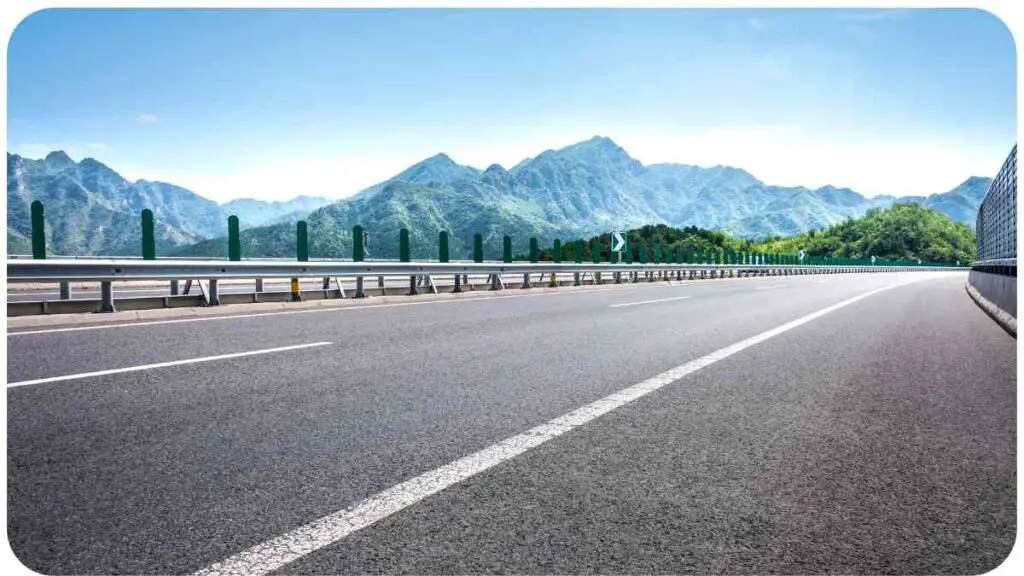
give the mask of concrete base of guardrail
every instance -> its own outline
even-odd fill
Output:
[[[7,317],[12,317],[47,314],[65,314],[94,313],[100,311],[101,301],[97,299],[74,299],[70,300],[60,300],[25,302],[7,302]],[[202,306],[204,302],[202,295],[176,296],[166,296],[123,298],[115,300],[117,309],[127,311],[166,308]]]
[[[988,299],[969,281],[965,285],[966,291],[979,307],[1001,326],[1005,330],[1016,339],[1016,319],[1008,311],[1004,310],[994,302]],[[1014,297],[1015,295],[1015,282],[1014,284]],[[1016,277],[1011,277],[1014,281]]]
[[[992,303],[999,309],[1016,319],[1016,303],[1017,299],[1016,282],[1016,276],[994,273],[975,269],[970,271],[968,278],[968,284],[974,288],[984,299]]]

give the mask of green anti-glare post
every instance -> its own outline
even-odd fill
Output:
[[[31,203],[31,235],[32,253],[34,259],[46,259],[45,224],[43,202],[36,200]]]
[[[619,263],[620,258],[620,254],[619,252],[611,251],[610,249],[609,254],[609,262],[615,264]]]
[[[652,263],[656,264],[661,262],[661,247],[659,244],[655,244],[652,249],[653,253]]]
[[[364,259],[364,231],[362,226],[357,225],[353,227],[353,262],[362,262]]]
[[[405,227],[400,230],[400,262],[410,262],[409,232]]]
[[[552,255],[554,263],[563,263],[563,247],[561,242],[559,239],[555,239],[553,243],[553,250]]]
[[[479,263],[483,262],[483,254],[482,235],[478,233],[473,236],[473,258],[474,262]]]
[[[237,216],[231,215],[228,219],[228,255],[230,261],[241,261],[241,250],[239,230],[239,220]]]
[[[647,264],[647,247],[642,241],[638,246],[638,260],[640,264]]]
[[[503,238],[503,243],[502,258],[504,263],[512,263],[512,240],[510,236],[506,235]]]
[[[534,237],[529,238],[529,261],[532,263],[537,263],[539,259],[539,253],[538,240]]]
[[[584,241],[581,239],[573,243],[573,258],[575,263],[580,264],[582,263],[583,256],[584,250]]]
[[[624,253],[624,262],[628,264],[633,264],[634,261],[633,256],[633,252],[632,247],[628,247]]]
[[[602,262],[601,253],[601,245],[598,238],[594,237],[591,242],[592,262],[596,264]]]
[[[307,223],[301,220],[296,223],[296,255],[298,261],[304,262],[309,260],[308,238]]]
[[[142,258],[145,260],[156,260],[154,223],[153,212],[149,209],[144,209],[141,214],[142,240]]]
[[[439,262],[444,263],[449,263],[449,236],[447,231],[439,231]]]

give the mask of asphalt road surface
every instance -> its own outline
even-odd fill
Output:
[[[40,574],[293,573],[860,573],[981,574],[999,565],[1012,548],[1016,530],[1016,342],[975,306],[964,291],[964,273],[906,273],[767,278],[603,288],[397,305],[8,335],[8,538],[17,558]]]

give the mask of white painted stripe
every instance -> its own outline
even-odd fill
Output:
[[[189,364],[273,353],[328,345],[332,342],[317,342],[315,343],[296,345],[244,352],[157,363],[85,373],[67,375],[15,382],[7,384],[8,388],[25,386],[71,380],[89,378],[114,374],[154,369]]]
[[[430,496],[487,470],[635,400],[651,393],[703,368],[757,344],[875,294],[923,279],[918,279],[876,289],[825,308],[726,347],[617,392],[520,434],[501,441],[473,454],[410,479],[369,497],[349,508],[330,514],[198,571],[195,576],[232,575],[261,576],[277,570],[302,557],[336,542]]]
[[[454,299],[367,305],[332,307],[247,314],[227,314],[222,316],[139,322],[130,322],[119,324],[113,324],[8,332],[7,337],[26,335],[106,329],[128,328],[142,326],[228,320],[259,317],[315,313],[338,312],[385,308],[483,301],[502,299],[575,294],[587,294],[627,288],[629,285],[623,284],[613,288],[589,288],[581,290],[500,296],[468,297]]]
[[[615,304],[609,305],[609,307],[616,308],[655,303],[687,299],[691,298],[691,296],[681,296],[679,297],[675,297],[651,300],[642,301],[626,303]]]
[[[787,286],[786,284],[776,284],[778,285],[774,285],[758,287],[752,288],[755,290],[768,290],[780,288]]]

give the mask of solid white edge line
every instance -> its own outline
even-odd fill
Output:
[[[616,304],[608,305],[612,308],[624,307],[647,304],[679,300],[688,299],[693,296],[681,296],[679,297],[675,297],[651,300]]]
[[[723,348],[605,397],[520,434],[501,441],[475,453],[410,479],[369,497],[348,508],[330,514],[195,572],[193,576],[234,575],[263,576],[307,555],[334,543],[430,496],[506,461],[637,399],[649,394],[701,369],[766,340],[800,326],[829,313],[884,291],[937,276],[928,276],[879,288],[822,309]]]
[[[314,343],[295,345],[259,350],[172,361],[92,372],[67,375],[15,382],[7,384],[7,388],[11,388],[70,380],[89,378],[121,373],[139,371],[180,365],[243,357],[308,348],[317,347],[331,344],[331,342],[318,342]]]

